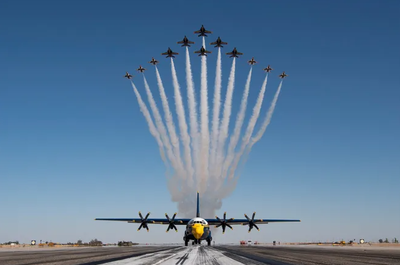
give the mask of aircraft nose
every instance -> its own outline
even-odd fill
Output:
[[[192,230],[193,235],[196,239],[200,239],[202,236],[204,232],[204,228],[203,225],[199,224],[194,224]]]

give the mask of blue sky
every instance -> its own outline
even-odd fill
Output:
[[[238,59],[233,112],[233,119],[237,112],[248,68],[246,61],[253,56],[260,62],[254,69],[249,105],[253,106],[264,75],[261,69],[270,63],[275,70],[270,80],[262,113],[266,110],[279,81],[276,75],[284,69],[290,76],[286,80],[271,124],[261,141],[255,145],[242,172],[238,186],[232,195],[224,200],[221,212],[227,211],[229,216],[239,217],[257,210],[257,216],[265,218],[300,218],[301,224],[270,224],[249,235],[245,227],[238,227],[215,240],[236,242],[240,239],[294,241],[357,239],[400,238],[400,78],[400,37],[400,3],[396,1],[288,1],[177,1],[84,1],[1,1],[0,6],[0,179],[1,208],[0,215],[0,242],[12,240],[28,241],[32,239],[62,241],[89,240],[96,237],[104,241],[130,240],[138,242],[180,242],[183,233],[164,234],[165,227],[151,227],[150,233],[136,231],[136,224],[93,222],[94,217],[136,217],[139,210],[159,216],[176,211],[166,186],[165,169],[158,152],[158,148],[148,129],[129,84],[122,76],[126,70],[133,72],[141,64],[147,67],[151,56],[161,61],[160,68],[170,99],[172,95],[168,61],[159,55],[169,46],[182,54],[184,50],[175,43],[185,35],[196,41],[200,41],[192,32],[203,24],[214,32],[207,40],[212,41],[218,36],[229,43],[224,52],[236,47],[246,55]],[[179,56],[176,61],[179,78],[184,89],[184,56]],[[192,57],[196,86],[198,88],[200,61]],[[224,84],[225,88],[231,60],[223,57]],[[155,73],[152,69],[146,74],[151,86],[156,89]],[[209,57],[211,77],[216,57],[214,53]],[[140,79],[135,83],[143,89]]]

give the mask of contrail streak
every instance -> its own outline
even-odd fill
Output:
[[[236,169],[241,157],[244,153],[245,149],[249,142],[255,126],[259,116],[263,101],[266,88],[268,79],[268,74],[267,74],[262,85],[262,87],[259,93],[259,95],[257,99],[256,104],[253,109],[253,112],[249,122],[245,133],[242,139],[242,143],[239,152],[236,153],[234,161],[230,168],[229,179],[231,179],[234,175]]]
[[[232,98],[233,94],[235,78],[235,72],[236,58],[233,58],[233,60],[230,75],[228,81],[228,86],[226,94],[224,105],[223,116],[220,127],[218,139],[218,145],[216,157],[216,168],[217,166],[216,172],[216,176],[221,178],[224,176],[220,176],[222,169],[220,165],[222,163],[224,155],[224,149],[225,141],[228,135],[230,117],[231,113]]]
[[[151,91],[147,81],[144,74],[143,73],[143,78],[146,92],[150,106],[151,111],[152,111],[155,122],[156,127],[161,137],[161,139],[164,145],[167,156],[175,171],[179,174],[184,174],[183,167],[175,157],[173,153],[170,141],[165,127],[163,123],[162,118],[159,111]]]
[[[201,92],[200,96],[201,112],[201,161],[200,169],[201,171],[200,175],[201,181],[201,187],[204,191],[208,175],[208,170],[209,148],[209,131],[208,108],[208,102],[207,79],[207,56],[201,56]],[[203,47],[205,47],[205,40],[203,36]]]
[[[253,138],[252,136],[250,143],[248,147],[248,151],[250,151],[252,147],[255,143],[259,141],[265,132],[267,128],[270,123],[276,105],[281,89],[283,81],[281,81],[276,92],[272,101],[269,109],[262,125],[257,133]]]
[[[222,176],[225,176],[227,172],[229,165],[231,164],[235,154],[235,149],[238,142],[242,126],[244,121],[247,104],[252,74],[252,67],[251,67],[248,75],[240,106],[240,109],[237,115],[236,121],[233,134],[230,139],[227,152],[225,161],[223,165],[223,171]]]
[[[182,97],[180,92],[180,88],[173,59],[171,57],[171,69],[174,89],[175,99],[175,103],[178,120],[183,147],[185,164],[188,174],[189,180],[193,180],[193,171],[191,154],[190,145],[190,138],[188,132],[187,124],[185,118],[185,111],[183,106]]]
[[[221,49],[219,46],[218,51],[216,70],[215,84],[213,104],[213,113],[211,139],[210,163],[211,174],[215,174],[215,169],[216,161],[215,161],[218,142],[219,126],[219,122],[220,124],[219,118],[221,102],[221,91],[222,73],[221,60],[222,62],[221,55]]]
[[[153,137],[155,138],[158,145],[162,160],[163,160],[168,168],[168,164],[166,160],[164,150],[164,146],[160,138],[160,136],[152,120],[151,116],[147,107],[143,101],[140,94],[137,89],[133,82],[131,80],[131,84],[133,88],[135,94],[137,98],[140,110],[143,114],[148,124],[149,130]]]
[[[180,148],[180,144],[179,139],[176,133],[176,131],[171,112],[169,106],[168,99],[166,95],[162,80],[159,72],[157,66],[155,66],[158,86],[164,112],[165,119],[167,128],[171,139],[171,141],[174,151],[175,156],[181,165],[183,165],[182,160],[181,162]]]
[[[199,154],[198,147],[199,149],[198,132],[198,122],[197,117],[196,100],[195,95],[193,78],[190,59],[189,50],[186,46],[186,74],[187,92],[189,112],[190,133],[192,140],[191,144],[192,144],[195,172],[196,172],[196,178],[199,173],[200,169],[199,168]]]

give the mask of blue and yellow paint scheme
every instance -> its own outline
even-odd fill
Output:
[[[224,219],[222,220],[216,217],[216,219],[202,218],[200,216],[200,197],[198,192],[197,194],[197,206],[196,217],[191,219],[187,218],[175,218],[176,213],[171,220],[166,213],[166,218],[149,218],[150,213],[148,213],[144,219],[140,211],[139,214],[140,218],[97,218],[94,220],[103,221],[119,221],[131,223],[136,223],[140,224],[138,231],[143,227],[149,231],[148,224],[157,224],[168,225],[167,233],[171,227],[177,231],[176,225],[186,225],[183,239],[185,242],[186,247],[191,239],[194,244],[200,244],[204,239],[210,246],[212,239],[210,225],[230,227],[232,229],[231,225],[249,225],[249,233],[254,226],[258,230],[259,230],[256,224],[264,224],[280,222],[300,222],[300,220],[290,219],[255,219],[255,212],[251,219],[245,214],[246,219],[233,219],[233,218],[226,220],[224,215]]]

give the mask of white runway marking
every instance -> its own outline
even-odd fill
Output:
[[[253,264],[250,260],[246,260],[246,263],[242,263],[232,259],[226,256],[220,251],[210,247],[198,246],[193,246],[189,247],[183,247],[177,250],[177,249],[170,250],[158,252],[154,254],[148,254],[141,256],[108,263],[105,264],[112,265],[220,265],[242,265],[244,264],[249,265]]]

